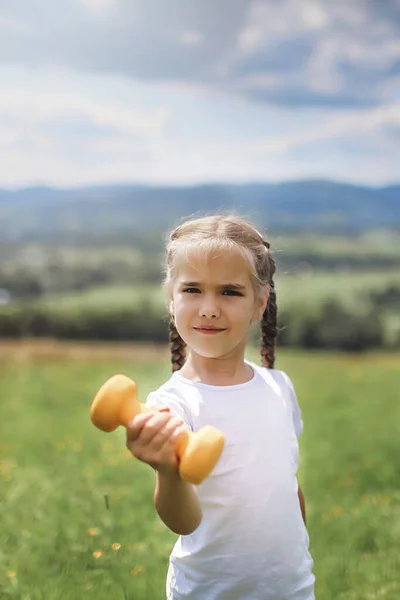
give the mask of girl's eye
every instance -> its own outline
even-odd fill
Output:
[[[235,296],[243,296],[243,294],[235,290],[231,289],[227,289],[222,291],[222,295]],[[182,292],[191,294],[194,293],[201,293],[200,289],[193,287],[189,287],[191,288],[186,288],[182,289]]]
[[[224,296],[225,294],[230,295],[236,296],[240,296],[244,295],[235,290],[229,289],[225,290],[223,292]]]

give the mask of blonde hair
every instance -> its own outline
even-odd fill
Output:
[[[172,297],[172,288],[179,260],[183,257],[186,261],[192,252],[201,251],[202,256],[214,256],[221,251],[234,249],[240,252],[247,264],[256,296],[260,295],[264,287],[269,285],[269,294],[268,303],[261,321],[261,329],[260,352],[263,366],[273,369],[275,358],[275,341],[277,333],[277,313],[275,288],[273,278],[275,271],[275,263],[270,252],[270,245],[252,223],[240,216],[231,213],[226,215],[218,214],[188,220],[177,227],[171,232],[167,244],[165,262],[165,275],[164,286],[168,296]],[[178,370],[183,366],[186,356],[186,344],[180,336],[171,314],[169,326],[172,370]]]

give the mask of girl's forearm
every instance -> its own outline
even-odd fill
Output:
[[[169,529],[180,535],[188,535],[197,529],[201,522],[202,518],[202,513],[197,492],[195,486],[182,480],[179,475],[166,475],[156,472],[157,480],[154,498],[155,507],[159,516]]]
[[[201,522],[202,517],[202,513],[196,489],[193,485],[184,481],[177,475],[163,475],[157,472],[157,483],[154,498],[156,510],[164,523],[174,532],[180,535],[187,535],[195,531]]]
[[[306,523],[306,514],[305,501],[304,496],[300,487],[299,485],[298,490],[298,495],[301,511],[304,523],[305,525]]]

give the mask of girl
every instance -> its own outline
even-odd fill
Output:
[[[129,424],[126,444],[133,454],[156,470],[155,507],[161,519],[179,537],[170,557],[166,588],[167,600],[314,600],[313,560],[310,554],[303,498],[297,481],[298,441],[303,425],[293,386],[285,373],[274,369],[274,352],[277,310],[273,278],[275,267],[269,244],[250,223],[235,215],[216,215],[187,221],[172,232],[167,249],[165,286],[168,296],[170,315],[170,332],[173,372],[171,378],[148,397],[147,406],[166,406],[166,411],[139,415]],[[197,487],[180,479],[174,446],[185,427],[195,431],[206,425],[214,425],[224,433],[225,445],[221,458],[209,477]],[[253,321],[261,321],[261,367],[245,359],[245,351]]]

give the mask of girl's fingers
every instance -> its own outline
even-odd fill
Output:
[[[127,427],[127,447],[136,457],[156,469],[163,465],[168,465],[168,469],[177,468],[177,457],[175,449],[175,445],[180,436],[188,429],[181,418],[170,414],[169,410],[165,412],[159,411],[155,413],[143,413],[137,416]]]
[[[152,418],[146,421],[145,425],[142,429],[139,438],[140,443],[145,446],[150,444],[157,433],[162,430],[165,426],[173,417],[168,413],[163,413],[159,412],[152,415]]]
[[[140,435],[145,425],[154,415],[153,413],[149,412],[144,412],[146,413],[141,413],[134,418],[133,420],[128,423],[127,430],[127,440],[131,441],[135,441]]]
[[[169,441],[173,444],[175,441],[174,436],[177,430],[183,426],[186,430],[186,427],[182,421],[179,417],[172,417],[165,425],[165,426],[158,431],[154,436],[151,441],[152,446],[156,451],[159,450]]]
[[[146,423],[156,414],[166,414],[170,412],[170,408],[166,406],[161,406],[154,411],[143,412],[136,416],[133,420],[128,423],[127,430],[127,439],[130,441],[134,441],[140,437],[142,431]]]
[[[178,427],[176,428],[172,436],[172,439],[175,444],[179,438],[180,438],[182,434],[186,434],[188,431],[187,425],[183,423]]]

